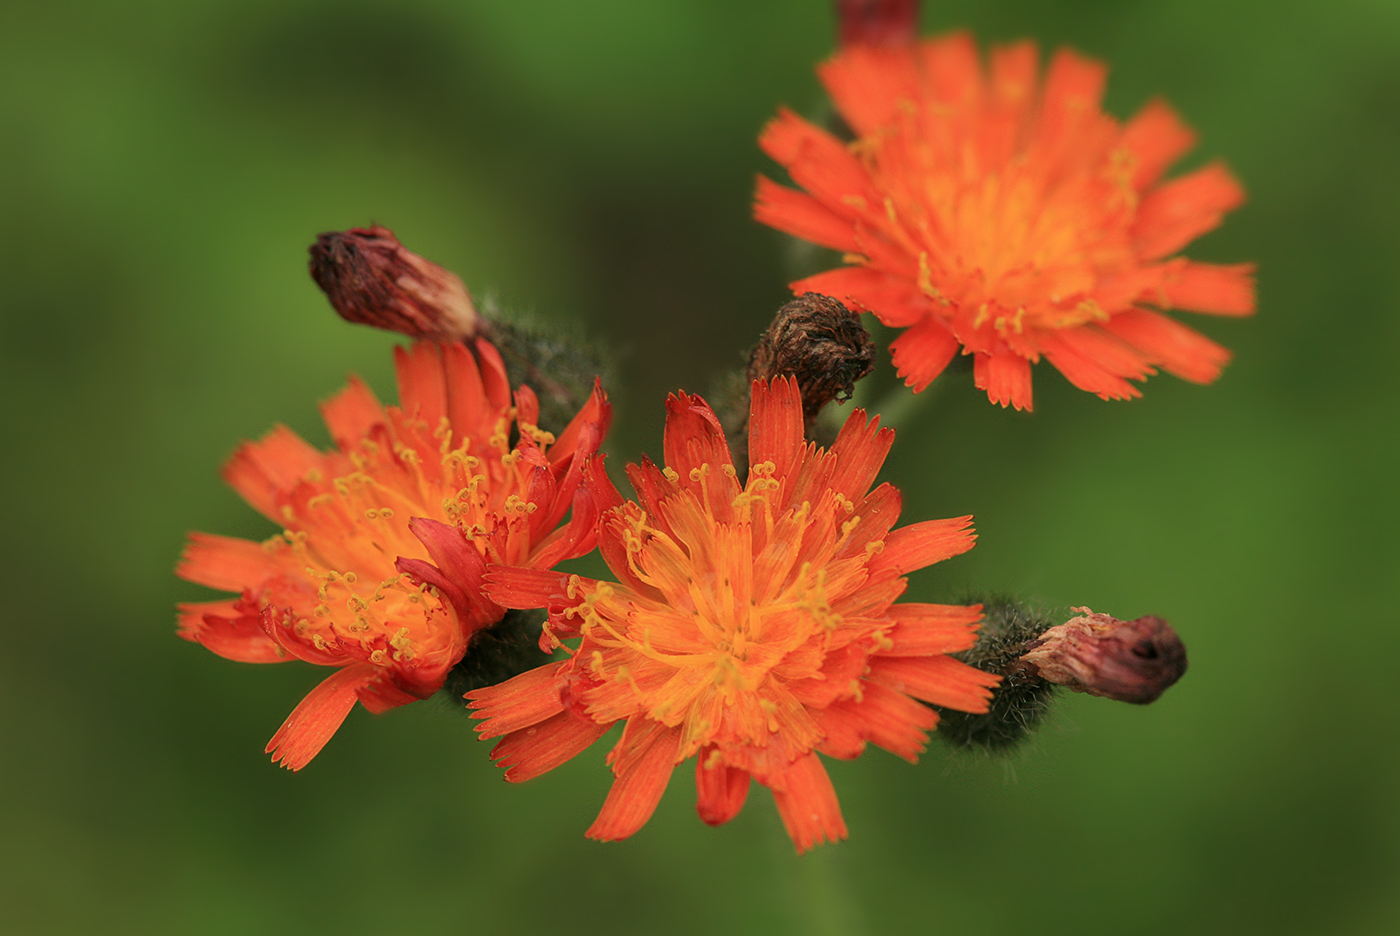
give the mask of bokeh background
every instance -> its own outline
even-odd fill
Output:
[[[1139,402],[1102,403],[1040,367],[1034,416],[992,409],[964,374],[904,416],[885,478],[905,489],[907,520],[976,513],[981,539],[972,553],[915,576],[910,597],[935,601],[971,585],[1174,622],[1190,646],[1191,672],[1161,702],[1143,709],[1069,696],[1026,750],[1006,760],[952,755],[936,743],[917,767],[878,751],[831,767],[852,833],[849,842],[796,858],[762,789],[732,825],[711,830],[695,819],[690,771],[680,770],[653,821],[631,841],[604,846],[582,839],[610,781],[597,750],[525,786],[505,786],[463,717],[435,700],[374,717],[359,709],[315,762],[298,776],[269,767],[262,745],[321,672],[230,663],[174,637],[172,604],[208,594],[170,574],[188,528],[262,537],[271,530],[219,482],[218,467],[236,443],[281,421],[323,443],[314,405],[355,371],[391,399],[390,335],[341,324],[305,275],[305,248],[318,232],[378,221],[509,308],[593,336],[618,352],[612,467],[658,449],[664,392],[703,388],[748,347],[783,297],[791,260],[782,238],[748,219],[754,173],[772,171],[753,139],[779,103],[816,114],[824,105],[810,67],[832,49],[833,15],[819,0],[641,3],[257,0],[198,2],[6,3],[0,13],[0,382],[4,406],[5,578],[0,673],[0,910],[11,933],[593,932],[887,933],[891,932],[1384,933],[1400,932],[1400,706],[1396,702],[1397,469],[1395,356],[1400,338],[1400,6],[1388,0],[928,3],[925,31],[967,26],[988,42],[1031,36],[1110,60],[1109,110],[1123,117],[1158,93],[1171,99],[1203,138],[1187,166],[1221,155],[1245,181],[1251,201],[1190,252],[1200,259],[1260,263],[1258,317],[1192,321],[1238,355],[1213,388],[1155,377]]]

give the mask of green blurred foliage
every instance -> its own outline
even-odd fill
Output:
[[[813,1],[640,3],[255,0],[193,3],[7,3],[0,12],[1,348],[9,572],[0,667],[1,904],[11,932],[198,933],[572,931],[827,933],[923,932],[1390,933],[1400,929],[1400,844],[1393,592],[1399,567],[1394,357],[1400,338],[1400,6],[1390,2],[930,3],[925,29],[969,26],[988,42],[1030,36],[1110,60],[1109,109],[1124,116],[1155,94],[1167,95],[1202,136],[1195,162],[1222,155],[1248,185],[1251,202],[1190,252],[1201,259],[1260,263],[1260,315],[1251,321],[1192,321],[1238,354],[1222,381],[1208,389],[1157,376],[1138,402],[1103,404],[1040,367],[1034,416],[992,409],[963,374],[905,417],[885,477],[906,490],[906,520],[976,513],[981,540],[974,552],[914,577],[910,597],[934,601],[971,586],[1015,589],[1053,604],[1168,617],[1189,643],[1193,668],[1179,687],[1147,709],[1067,697],[1027,751],[1005,762],[930,752],[916,768],[878,751],[832,767],[852,839],[796,859],[762,790],[732,825],[712,831],[694,818],[690,772],[681,769],[656,816],[635,839],[602,847],[581,838],[609,783],[600,749],[522,787],[505,787],[465,719],[433,701],[374,717],[358,710],[312,766],[296,776],[269,767],[261,746],[320,673],[231,663],[173,637],[173,602],[206,597],[170,574],[188,528],[263,537],[268,527],[221,485],[216,469],[235,443],[282,421],[322,442],[314,405],[354,370],[390,397],[389,336],[341,324],[304,274],[304,249],[317,232],[377,221],[509,307],[590,332],[620,353],[613,466],[658,448],[664,391],[703,388],[741,354],[785,295],[782,239],[748,220],[753,174],[771,171],[753,137],[779,103],[816,113],[824,105],[810,67],[831,50],[832,14]]]

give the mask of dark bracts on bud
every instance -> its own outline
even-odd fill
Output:
[[[539,637],[547,613],[542,610],[508,610],[501,622],[472,634],[464,658],[449,671],[440,693],[455,707],[468,712],[463,696],[468,692],[500,683],[551,661],[551,656],[539,650]]]
[[[851,398],[856,382],[873,371],[876,346],[858,316],[833,298],[808,292],[781,307],[751,353],[744,374],[731,373],[713,388],[712,395],[741,479],[747,472],[747,432],[751,385],[753,380],[789,376],[796,378],[803,403],[804,431],[810,440],[820,411],[829,401],[843,402]],[[831,439],[816,439],[820,444],[829,444]]]
[[[596,346],[566,335],[553,334],[544,329],[504,319],[487,299],[480,332],[501,352],[511,386],[527,385],[536,392],[540,402],[539,428],[558,434],[565,428],[587,401],[592,391],[595,379],[601,379],[605,387],[609,385],[609,367],[605,356]]]
[[[805,424],[808,430],[823,407],[833,400],[843,402],[851,398],[855,383],[873,370],[876,346],[858,316],[833,298],[814,293],[806,293],[781,307],[770,326],[751,353],[747,370],[748,380],[789,375],[796,377],[802,398]]]
[[[1011,749],[1027,738],[1048,712],[1056,687],[1035,674],[1015,667],[1026,647],[1054,625],[1052,619],[1007,597],[972,597],[961,603],[983,603],[984,617],[975,647],[956,656],[978,669],[1003,676],[986,713],[974,714],[936,707],[941,715],[936,735],[953,748],[999,752]]]
[[[919,10],[919,0],[836,0],[839,40],[842,47],[858,45],[892,46],[912,44],[917,33]]]
[[[468,292],[459,277],[403,247],[388,228],[376,226],[320,234],[310,251],[310,274],[335,309],[345,320],[395,331],[413,338],[447,341],[469,339],[478,333],[480,321]]]

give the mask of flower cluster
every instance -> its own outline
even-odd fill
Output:
[[[914,762],[942,717],[962,744],[998,748],[1014,743],[1042,716],[1054,684],[1128,702],[1151,702],[1186,670],[1185,647],[1164,620],[1148,615],[1129,622],[1087,612],[1058,627],[1005,599],[984,605],[900,602],[910,573],[965,552],[974,545],[970,516],[900,525],[901,493],[876,481],[895,434],[857,409],[826,448],[816,442],[819,411],[873,368],[875,344],[845,302],[905,331],[890,346],[899,374],[919,392],[960,352],[974,357],[974,381],[998,404],[1031,409],[1031,364],[1044,356],[1075,385],[1109,399],[1139,395],[1132,383],[1162,368],[1197,383],[1215,380],[1229,352],[1163,313],[1173,308],[1231,316],[1253,312],[1252,268],[1193,262],[1175,255],[1243,199],[1238,183],[1218,164],[1162,181],[1193,135],[1164,103],[1152,103],[1124,126],[1099,111],[1104,66],[1061,51],[1040,83],[1033,44],[994,49],[985,71],[967,35],[915,42],[912,0],[843,1],[845,48],[820,69],[852,141],[783,110],[760,139],[801,190],[759,179],[756,216],[780,230],[844,252],[844,266],[804,279],[753,353],[728,426],[699,395],[669,396],[662,459],[627,466],[635,498],[627,501],[608,477],[600,450],[612,413],[599,380],[573,379],[586,357],[555,341],[534,347],[512,326],[479,311],[462,282],[376,227],[322,235],[312,249],[311,273],[341,316],[415,338],[395,351],[399,405],[386,407],[357,379],[321,407],[335,447],[321,452],[282,426],[238,449],[223,472],[230,486],[283,531],[264,542],[192,533],[177,575],[236,596],[179,606],[179,635],[231,660],[260,663],[300,660],[334,668],[275,733],[266,750],[292,771],[314,759],[357,703],[377,713],[450,689],[465,696],[508,781],[523,781],[555,769],[621,725],[608,757],[614,781],[588,836],[625,839],[649,821],[678,765],[694,760],[699,817],[716,826],[739,814],[754,780],[767,789],[798,852],[847,835],[823,758],[855,759],[871,743]],[[503,640],[509,613],[546,610],[538,648],[482,668]],[[614,580],[588,579],[556,567],[598,549]],[[544,394],[558,434],[541,428],[541,403],[520,374]]]
[[[1099,109],[1107,68],[1064,49],[1053,58],[1043,82],[1037,80],[1037,48],[1029,41],[993,50],[985,71],[971,37],[956,35],[901,45],[854,44],[820,67],[819,75],[855,138],[849,143],[785,109],[767,126],[759,143],[803,191],[759,178],[754,215],[763,223],[842,253],[846,266],[794,282],[792,290],[833,295],[905,332],[890,345],[897,371],[917,393],[938,376],[958,352],[973,355],[975,383],[997,404],[1032,408],[1031,363],[1045,357],[1075,386],[1115,400],[1140,395],[1133,383],[1162,368],[1187,380],[1209,384],[1231,356],[1223,347],[1161,313],[1170,307],[1230,317],[1254,311],[1252,265],[1210,265],[1174,255],[1244,200],[1234,177],[1218,162],[1164,182],[1163,173],[1192,146],[1195,136],[1168,105],[1156,100],[1122,126]]]

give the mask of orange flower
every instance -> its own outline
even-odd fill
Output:
[[[758,178],[756,219],[793,235],[844,252],[847,266],[792,283],[794,293],[820,292],[874,313],[884,324],[907,330],[890,346],[898,372],[917,393],[940,374],[958,350],[975,356],[974,381],[994,402],[1029,410],[1032,403],[1030,365],[1044,356],[1076,386],[1114,400],[1141,395],[1128,379],[1142,380],[1159,366],[1189,381],[1213,381],[1230,356],[1228,350],[1155,310],[1174,308],[1219,315],[1248,315],[1254,311],[1252,265],[1214,265],[1172,256],[1244,200],[1234,177],[1218,162],[1163,183],[1163,172],[1193,145],[1194,136],[1165,102],[1153,101],[1124,126],[1099,110],[1106,66],[1066,50],[1056,53],[1042,86],[1037,87],[1037,50],[1029,41],[993,50],[985,74],[970,36],[957,34],[897,48],[847,47],[819,68],[819,75],[856,138],[850,145],[784,109],[759,139],[765,152],[786,168],[803,193]]]
[[[837,799],[817,751],[836,758],[856,758],[869,740],[911,761],[922,751],[938,715],[916,699],[973,712],[984,711],[997,679],[945,655],[972,646],[981,607],[894,603],[907,586],[904,574],[968,550],[974,543],[968,517],[919,523],[895,530],[901,495],[887,483],[869,491],[894,434],[854,412],[828,453],[804,442],[801,400],[791,378],[754,384],[748,441],[753,467],[747,485],[739,484],[719,421],[701,397],[682,395],[669,398],[664,470],[647,461],[628,470],[639,501],[623,503],[614,490],[599,530],[599,549],[619,582],[601,582],[560,573],[492,568],[486,577],[489,594],[507,607],[551,607],[543,642],[579,638],[568,659],[469,694],[483,737],[504,736],[492,753],[514,782],[540,775],[578,754],[619,720],[626,724],[608,759],[616,778],[601,813],[586,834],[601,841],[629,837],[649,819],[677,763],[695,757],[699,814],[708,824],[724,823],[739,813],[752,777],[772,790],[779,813],[799,851],[847,835]]]
[[[286,529],[265,543],[200,533],[192,533],[177,574],[189,581],[242,594],[235,599],[180,606],[179,634],[227,658],[247,662],[279,662],[294,658],[340,668],[303,699],[266,748],[289,769],[299,770],[319,752],[358,701],[375,713],[433,695],[450,669],[464,656],[471,634],[500,620],[505,612],[479,590],[487,563],[543,569],[593,549],[597,514],[587,497],[576,498],[586,463],[593,459],[609,422],[610,408],[600,388],[558,439],[536,427],[540,404],[528,386],[511,393],[502,360],[493,345],[478,339],[476,360],[466,345],[422,342],[395,352],[401,406],[384,408],[357,378],[321,408],[337,449],[321,453],[283,426],[240,448],[223,471],[226,479],[251,505]],[[581,503],[567,524],[559,526],[575,499]],[[511,420],[517,424],[519,441],[510,448]]]

